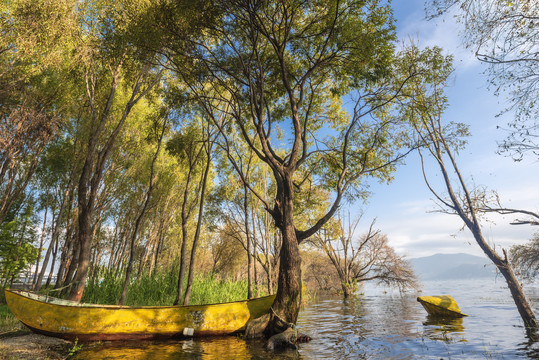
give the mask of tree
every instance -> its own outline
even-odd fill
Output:
[[[388,243],[387,236],[374,229],[375,220],[372,221],[367,231],[357,239],[355,234],[360,218],[354,221],[350,220],[349,214],[345,230],[342,218],[336,221],[336,226],[332,229],[326,226],[309,241],[316,247],[324,251],[331,261],[336,270],[341,283],[344,298],[349,298],[357,289],[357,284],[368,281],[376,281],[391,286],[396,286],[402,289],[417,287],[416,277],[410,264],[402,257],[397,255],[394,250]]]
[[[200,178],[197,194],[196,194],[199,198],[199,208],[196,228],[193,240],[190,259],[187,285],[184,298],[183,305],[189,305],[190,297],[193,282],[197,258],[196,253],[199,243],[203,221],[204,209],[209,177],[212,160],[214,143],[217,136],[209,121],[205,126],[203,126],[203,139],[202,148],[204,151],[205,162],[203,171]]]
[[[539,273],[539,234],[535,233],[528,243],[511,247],[510,252],[510,259],[515,269],[523,277],[529,279],[536,277]]]
[[[157,134],[153,135],[157,138],[157,145],[156,150],[151,162],[149,183],[145,194],[145,198],[135,222],[135,225],[131,235],[129,258],[127,264],[124,282],[119,304],[124,305],[127,296],[127,292],[133,268],[133,264],[135,259],[135,248],[137,237],[141,228],[155,187],[156,167],[156,162],[160,152],[163,139],[167,126],[167,115],[164,115],[163,123],[161,129],[157,129]]]
[[[74,191],[74,180],[76,176],[75,170],[76,166],[74,145],[72,139],[67,137],[62,137],[49,144],[37,169],[33,187],[42,190],[46,196],[45,206],[50,206],[52,212],[50,243],[42,262],[42,266],[35,283],[34,291],[39,291],[52,254],[52,259],[49,274],[53,271],[61,231],[69,226],[66,220],[69,215],[68,208],[72,202],[70,200]],[[36,273],[39,267],[36,264]]]
[[[458,123],[443,124],[442,115],[448,103],[443,91],[452,72],[451,57],[442,57],[440,49],[433,49],[429,52],[429,56],[416,58],[418,50],[412,47],[409,54],[409,62],[403,62],[404,66],[415,66],[422,67],[424,71],[429,73],[432,80],[431,84],[424,84],[416,79],[408,84],[409,98],[409,108],[404,110],[404,115],[410,119],[422,146],[419,150],[422,162],[423,173],[426,184],[435,197],[442,212],[458,216],[469,230],[478,244],[485,254],[495,265],[505,279],[517,308],[525,325],[528,330],[533,330],[537,328],[537,320],[508,259],[507,252],[503,248],[503,255],[499,255],[488,243],[483,235],[481,221],[481,205],[484,198],[484,192],[480,189],[474,189],[470,190],[457,164],[456,155],[464,146],[466,142],[463,138],[468,135],[468,129],[464,124]],[[445,190],[445,194],[440,190],[436,190],[434,182],[427,172],[428,167],[425,162],[424,152],[430,155],[438,167],[443,179],[441,187]]]
[[[19,0],[0,3],[0,224],[14,204],[22,205],[26,189],[35,172],[45,148],[59,133],[60,127],[64,121],[62,114],[73,95],[70,78],[64,75],[70,70],[71,53],[76,32],[75,19],[72,8],[75,2],[70,0],[52,1],[35,1]]]
[[[33,244],[36,239],[35,228],[37,220],[34,213],[33,205],[30,203],[23,207],[20,207],[21,211],[17,212],[12,211],[7,214],[4,222],[0,223],[0,277],[5,281],[1,284],[4,288],[10,282],[12,283],[15,277],[23,270],[30,266],[38,258],[38,250]]]
[[[83,9],[81,29],[85,34],[87,41],[82,50],[81,76],[85,81],[87,110],[84,127],[87,138],[84,160],[78,184],[77,195],[78,217],[77,240],[79,252],[76,271],[70,293],[70,300],[80,301],[84,290],[90,262],[92,239],[97,223],[95,218],[96,202],[108,161],[117,139],[136,104],[151,91],[160,81],[163,68],[153,66],[155,54],[142,51],[138,53],[128,28],[134,23],[128,20],[128,12],[137,10],[128,6],[122,8],[121,4],[110,6],[88,2]]]
[[[500,0],[435,0],[428,8],[430,18],[455,10],[458,18],[464,25],[463,40],[467,47],[472,48],[478,60],[488,65],[488,72],[491,83],[497,93],[509,92],[510,108],[516,111],[515,121],[509,125],[510,136],[501,144],[501,151],[511,153],[516,160],[520,160],[525,152],[531,151],[535,156],[539,155],[538,130],[539,107],[537,103],[539,92],[539,29],[537,25],[539,18],[539,9],[535,0],[504,1]]]
[[[220,19],[203,31],[204,37],[190,39],[192,50],[187,58],[183,52],[175,49],[176,42],[183,44],[185,37],[174,37],[174,12],[169,12],[161,28],[171,34],[169,48],[175,69],[188,85],[192,95],[204,108],[222,134],[220,147],[225,150],[242,181],[271,216],[282,237],[277,294],[267,324],[259,326],[269,333],[281,331],[296,322],[301,300],[301,260],[298,245],[322,228],[337,210],[344,197],[356,198],[362,196],[361,182],[367,175],[385,181],[391,179],[391,171],[402,155],[396,152],[402,143],[398,140],[398,121],[387,117],[388,107],[398,95],[398,89],[388,86],[393,56],[394,27],[390,7],[378,1],[276,1],[216,1],[214,8]],[[237,140],[252,150],[260,160],[270,167],[276,189],[274,197],[269,201],[252,186],[234,157]],[[304,191],[311,176],[321,187],[334,192],[333,202],[319,218],[301,229],[295,219],[297,193]],[[343,107],[342,98],[346,95],[355,100],[350,115]],[[183,68],[185,63],[197,65],[198,71]],[[282,129],[282,139],[276,134]]]
[[[174,305],[177,305],[184,302],[185,296],[183,291],[184,287],[185,273],[187,266],[188,225],[190,219],[198,203],[198,191],[193,191],[192,187],[195,179],[194,178],[200,171],[200,162],[203,152],[202,142],[195,126],[185,126],[181,131],[176,133],[173,138],[168,141],[167,146],[167,150],[172,154],[178,157],[187,171],[185,180],[183,184],[183,196],[181,200],[181,210],[180,214],[181,230],[181,244],[177,294]]]

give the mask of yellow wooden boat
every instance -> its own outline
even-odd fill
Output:
[[[441,295],[437,296],[421,296],[416,299],[418,300],[423,306],[429,315],[437,317],[460,317],[469,316],[461,312],[456,301],[449,295]]]
[[[7,305],[18,320],[35,332],[71,340],[113,340],[171,338],[190,336],[226,335],[243,331],[248,321],[263,315],[270,311],[275,295],[235,302],[206,305],[180,306],[144,306],[138,307],[111,305],[84,304],[23,291],[5,289]]]

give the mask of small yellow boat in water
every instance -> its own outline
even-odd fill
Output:
[[[417,298],[417,301],[421,303],[429,315],[437,317],[461,317],[468,316],[460,311],[458,305],[454,299],[449,295],[440,295],[438,296],[421,296]]]
[[[108,305],[85,304],[22,291],[5,289],[7,305],[18,320],[35,332],[47,335],[73,340],[113,340],[169,338],[188,336],[227,335],[243,331],[248,321],[268,313],[276,295],[235,302],[206,305],[180,306],[143,306],[139,307]]]

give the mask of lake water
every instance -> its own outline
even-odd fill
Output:
[[[456,299],[461,310],[471,316],[456,320],[441,322],[429,319],[421,305],[416,301],[417,293],[406,293],[402,295],[392,290],[369,286],[362,290],[363,294],[356,299],[345,301],[337,297],[321,297],[300,312],[297,326],[299,330],[314,337],[310,343],[299,345],[299,349],[275,353],[264,350],[262,341],[246,341],[238,337],[230,337],[160,342],[105,342],[97,346],[87,345],[77,354],[76,359],[217,359],[221,360],[232,359],[539,359],[539,344],[528,340],[521,320],[503,278],[495,280],[476,280],[424,282],[421,295],[450,294]],[[539,315],[539,286],[527,286],[527,293],[535,304],[534,309]]]

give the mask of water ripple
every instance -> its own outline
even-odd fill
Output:
[[[507,289],[499,280],[495,282],[469,280],[463,281],[425,282],[423,294],[433,295],[449,293],[457,300],[461,309],[470,316],[463,319],[444,321],[429,318],[416,299],[417,294],[401,294],[384,289],[372,288],[363,289],[366,295],[345,301],[337,297],[323,297],[301,310],[298,322],[299,330],[312,336],[314,341],[300,345],[299,350],[292,350],[276,353],[265,351],[261,341],[248,341],[235,337],[183,341],[120,343],[105,343],[95,347],[86,347],[77,355],[77,359],[216,359],[220,360],[237,359],[444,359],[539,359],[539,344],[528,341],[521,320]],[[531,288],[530,296],[539,305],[539,288]]]

